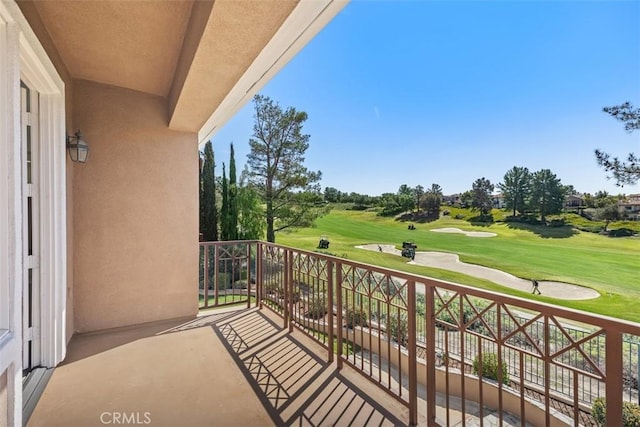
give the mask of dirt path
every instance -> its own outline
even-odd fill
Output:
[[[461,262],[457,254],[429,251],[431,252],[416,252],[415,259],[408,263],[424,266],[448,270],[457,272],[488,280],[501,285],[531,293],[532,285],[530,280],[520,278],[505,272],[492,268]],[[598,292],[590,288],[560,282],[544,281],[539,281],[539,289],[543,295],[565,300],[579,300],[596,298],[600,296]],[[369,244],[355,247],[366,250],[377,251],[381,248],[383,252],[401,256],[401,251],[390,245]]]

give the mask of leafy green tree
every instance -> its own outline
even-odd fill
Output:
[[[480,211],[481,215],[486,215],[490,213],[493,205],[491,195],[494,189],[494,185],[487,179],[483,177],[476,180],[472,186],[472,197],[471,206],[472,210]]]
[[[406,212],[411,211],[414,209],[415,203],[413,196],[405,194],[401,194],[396,196],[396,198],[398,205],[399,205],[402,212]]]
[[[466,208],[471,206],[473,201],[473,191],[469,190],[464,192],[460,195],[460,203],[461,207]]]
[[[393,216],[398,214],[402,212],[403,210],[402,206],[399,204],[397,195],[392,193],[384,193],[380,196],[381,198],[381,205],[383,209],[380,213],[380,216]]]
[[[606,191],[598,191],[594,194],[592,203],[594,207],[599,208],[603,208],[613,204],[617,204],[619,197],[617,196],[611,195]]]
[[[322,194],[319,188],[304,191],[290,192],[283,196],[283,201],[287,200],[278,211],[279,217],[284,217],[294,219],[294,227],[310,227],[314,224],[315,219],[326,214],[330,211],[330,206],[324,202]],[[281,228],[276,230],[278,232]]]
[[[237,196],[238,192],[235,161],[234,148],[233,143],[230,143],[230,150],[229,182],[228,193],[228,234],[229,232],[228,240],[238,240],[238,207]]]
[[[439,184],[433,183],[431,187],[428,191],[432,193],[433,194],[439,195],[441,198],[443,194],[442,189],[442,188]]]
[[[304,165],[304,155],[309,146],[310,135],[301,133],[308,114],[291,107],[284,110],[268,97],[257,95],[253,99],[255,109],[253,135],[249,142],[251,150],[248,155],[249,181],[266,205],[266,227],[267,241],[275,242],[275,232],[291,227],[300,225],[311,216],[323,211],[317,209],[313,198],[295,195],[297,190],[319,192],[315,185],[321,178],[321,172],[309,171]]]
[[[640,179],[640,158],[633,153],[629,153],[626,161],[620,160],[617,157],[611,158],[610,154],[604,152],[596,148],[595,153],[597,163],[616,180],[616,185],[621,186],[628,184],[632,185],[637,183]],[[609,107],[604,107],[603,112],[607,113],[616,119],[625,123],[625,130],[630,133],[636,130],[640,129],[640,108],[634,108],[630,102],[626,102],[620,105]]]
[[[498,184],[498,188],[502,191],[504,198],[506,207],[513,210],[513,216],[516,216],[516,212],[524,213],[529,196],[531,192],[531,175],[527,167],[517,167],[515,166],[506,173],[503,178],[503,182]]]
[[[585,193],[583,196],[584,204],[587,208],[591,208],[595,207],[594,196],[589,193]]]
[[[333,187],[326,187],[324,191],[324,200],[331,203],[336,203],[340,201],[340,191]]]
[[[421,203],[421,207],[425,215],[429,218],[438,218],[440,210],[441,202],[441,197],[435,193],[428,191],[423,195]]]
[[[565,193],[565,188],[561,183],[560,179],[548,169],[543,169],[532,174],[531,207],[536,209],[539,213],[543,223],[546,219],[546,215],[560,213],[564,205]]]
[[[216,188],[214,155],[211,141],[208,141],[205,146],[203,159],[204,163],[202,168],[201,177],[202,178],[200,200],[202,212],[200,222],[200,231],[203,235],[205,241],[218,241],[218,219],[216,203]]]
[[[238,239],[243,240],[257,240],[263,237],[265,228],[264,211],[258,194],[251,186],[245,185],[241,185],[238,189],[237,199],[238,213]]]
[[[397,195],[397,203],[400,205],[401,211],[405,212],[413,210],[415,206],[414,190],[406,184],[402,184],[399,188]]]
[[[424,194],[420,203],[420,206],[429,218],[438,218],[442,201],[442,191],[441,187],[437,184],[433,184]]]
[[[417,212],[419,215],[420,211],[420,205],[422,201],[423,196],[425,193],[424,187],[420,185],[417,185],[413,190],[415,205],[417,209]]]
[[[607,228],[610,222],[619,220],[623,219],[623,213],[619,209],[617,203],[612,203],[601,208],[596,210],[595,218],[599,220],[605,221],[605,226],[603,231],[607,232]]]
[[[406,184],[402,184],[399,188],[397,194],[400,195],[405,195],[412,196],[413,194],[413,189]]]

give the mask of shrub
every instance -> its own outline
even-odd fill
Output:
[[[627,228],[618,228],[620,229],[610,230],[609,232],[609,236],[614,237],[629,237],[634,235],[632,234],[634,234],[632,230]]]
[[[561,227],[565,225],[565,221],[564,218],[557,218],[547,221],[547,226],[550,227]]]
[[[416,314],[419,316],[425,316],[426,310],[426,299],[425,295],[421,293],[417,293],[416,296]]]
[[[314,295],[312,299],[308,299],[307,310],[304,315],[309,318],[315,319],[319,319],[323,317],[327,314],[328,310],[327,305],[327,298],[326,294],[321,294],[319,295]]]
[[[364,327],[368,326],[368,317],[367,312],[360,308],[353,309],[352,307],[347,308],[346,317],[345,316],[347,326],[352,329],[356,326],[360,326]]]
[[[231,273],[227,273],[221,272],[219,273],[218,274],[218,289],[220,290],[224,290],[232,288],[232,277]],[[216,281],[211,281],[211,285],[212,287],[215,282]]]
[[[248,285],[248,284],[247,280],[238,280],[233,284],[233,288],[236,289],[247,289]]]
[[[436,315],[436,321],[437,319],[436,327],[442,329],[446,326],[439,322],[445,322],[453,325],[457,325],[459,321],[459,313],[460,309],[458,300],[449,301],[448,310],[444,309]],[[476,315],[473,309],[468,304],[464,304],[462,315],[463,319],[462,320],[465,325]],[[472,324],[468,325],[466,329],[478,332],[484,331],[484,326],[480,320],[475,320]],[[480,300],[474,300],[473,303],[476,308],[480,311],[487,305]],[[444,304],[443,302],[438,299],[435,306],[436,312],[440,310]]]
[[[494,353],[482,354],[482,377],[498,381],[498,355]],[[509,384],[509,377],[507,368],[506,363],[503,362],[501,367],[502,373],[502,382],[505,384]],[[479,371],[478,366],[479,361],[479,357],[477,355],[473,362],[473,373],[477,375]]]
[[[293,303],[295,303],[299,302],[300,298],[300,292],[298,291],[293,291],[292,293],[292,297]],[[287,298],[286,300],[287,304],[289,302],[289,298]]]
[[[454,218],[457,219],[463,219],[466,217],[462,214],[456,214]]]
[[[362,204],[354,204],[351,208],[351,210],[358,211],[363,211],[367,209],[368,209],[369,206]]]
[[[380,216],[394,216],[399,214],[403,212],[403,210],[401,206],[397,205],[387,205],[383,207],[383,209],[377,214]]]
[[[629,402],[623,402],[623,427],[640,427],[640,406],[637,404]],[[598,398],[594,400],[591,411],[591,414],[595,422],[600,426],[606,426],[606,400],[603,398]]]
[[[592,233],[599,233],[603,231],[604,230],[604,226],[600,225],[589,226],[581,225],[575,225],[573,226],[579,230]]]
[[[394,314],[387,316],[388,321],[387,324],[387,333],[389,337],[401,345],[406,346],[408,342],[408,323],[406,314],[404,313],[398,316]]]
[[[268,283],[264,283],[264,290],[266,295],[271,295],[282,294],[283,290],[282,286],[280,286],[280,284],[276,282],[272,282]]]
[[[536,216],[531,214],[526,214],[528,215],[522,215],[521,220],[519,221],[526,223],[534,225],[540,224],[540,222]]]
[[[396,283],[396,282],[391,279],[390,279],[381,284],[380,286],[380,290],[386,295],[391,296],[395,296],[399,289],[399,287]]]
[[[490,213],[486,213],[488,214],[481,214],[468,219],[472,223],[492,223],[494,222],[494,218],[492,214]]]

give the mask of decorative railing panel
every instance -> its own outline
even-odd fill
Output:
[[[261,242],[245,244],[247,249],[236,251],[218,250],[216,266],[221,266],[220,259],[246,259],[248,277],[256,273],[256,293],[261,306],[267,306],[281,316],[285,327],[303,331],[326,348],[329,362],[336,356],[338,366],[349,365],[407,406],[411,423],[417,423],[419,413],[431,425],[436,423],[436,406],[444,408],[437,420],[440,424],[451,424],[470,413],[482,420],[488,411],[501,422],[509,416],[538,425],[564,423],[570,425],[595,425],[591,410],[596,398],[606,398],[606,425],[622,425],[622,402],[638,402],[638,377],[640,325],[510,296],[355,262],[335,257]],[[211,250],[201,249],[201,260],[211,258]]]
[[[200,252],[199,281],[199,308],[207,308],[242,303],[250,304],[252,296],[255,300],[256,256],[257,243],[246,241],[225,241],[221,242],[203,242],[199,244]]]

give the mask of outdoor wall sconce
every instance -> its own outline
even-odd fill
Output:
[[[72,136],[67,135],[67,149],[70,157],[72,161],[80,163],[86,163],[89,151],[89,147],[84,139],[80,129]]]

